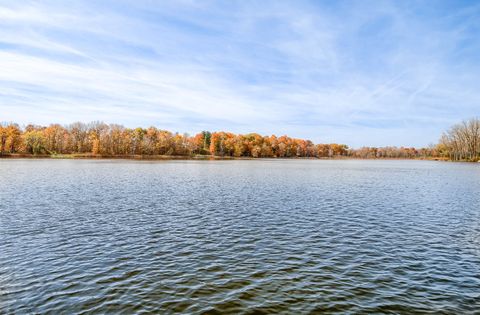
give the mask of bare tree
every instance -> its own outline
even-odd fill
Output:
[[[473,118],[467,121],[464,121],[451,127],[447,132],[443,134],[440,140],[440,145],[447,150],[443,154],[447,154],[450,159],[458,161],[459,160],[475,161],[480,160],[480,120],[477,118]]]

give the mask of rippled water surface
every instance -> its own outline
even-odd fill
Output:
[[[303,160],[204,161],[163,161],[159,162],[94,160],[0,160],[0,314],[49,313],[53,314],[100,313],[264,314],[385,313],[471,314],[480,312],[480,164],[470,164],[414,161],[341,161]]]

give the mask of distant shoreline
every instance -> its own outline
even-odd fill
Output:
[[[168,160],[181,159],[204,160],[230,160],[262,158],[312,159],[395,159],[447,160],[476,162],[480,160],[480,119],[472,119],[455,125],[443,136],[438,144],[423,148],[387,146],[383,147],[363,147],[354,149],[345,144],[331,143],[314,143],[307,139],[292,138],[286,135],[280,136],[263,136],[257,133],[239,134],[221,131],[203,131],[194,135],[174,133],[154,127],[145,128],[139,127],[134,129],[115,124],[108,125],[102,122],[92,122],[87,124],[79,122],[64,126],[57,124],[45,126],[28,125],[22,128],[16,123],[0,123],[0,153],[7,157],[81,159],[89,158],[100,159]]]
[[[409,158],[390,158],[386,157],[372,158],[367,158],[347,156],[320,157],[260,157],[256,158],[250,157],[238,157],[222,156],[200,155],[189,156],[167,155],[104,155],[82,154],[40,154],[36,155],[30,154],[0,154],[0,159],[65,159],[86,160],[84,159],[99,160],[113,159],[124,160],[149,160],[153,161],[170,160],[263,160],[267,159],[290,160],[414,160],[437,161],[452,161],[446,158],[431,157]]]

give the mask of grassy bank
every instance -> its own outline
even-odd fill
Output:
[[[239,158],[205,155],[181,156],[167,155],[105,155],[83,154],[1,154],[0,158],[13,159],[117,159],[140,160],[222,160],[245,159],[252,159],[247,157]]]
[[[114,159],[137,160],[242,160],[265,159],[305,159],[328,160],[417,160],[440,161],[451,161],[447,158],[439,157],[427,157],[405,158],[364,158],[348,156],[320,157],[321,158],[311,157],[284,157],[280,158],[272,157],[261,158],[243,157],[218,156],[206,155],[178,156],[180,155],[97,155],[85,153],[83,154],[23,154],[14,153],[16,154],[0,154],[0,158],[11,159]]]

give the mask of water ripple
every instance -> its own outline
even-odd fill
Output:
[[[173,313],[192,314],[377,314],[474,314],[480,310],[480,168],[473,164],[406,161],[323,161],[303,160],[134,162],[130,161],[96,161],[0,160],[0,313],[91,314]]]

